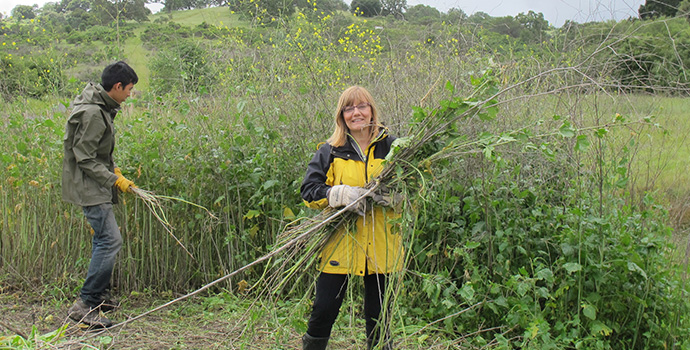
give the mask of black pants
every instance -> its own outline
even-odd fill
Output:
[[[331,333],[332,327],[339,313],[347,287],[349,276],[342,274],[335,274],[321,273],[317,280],[316,287],[316,293],[312,313],[308,323],[308,328],[307,333],[313,337],[329,337]],[[382,308],[387,276],[383,274],[364,275],[365,294],[364,299],[364,311],[366,324],[367,340],[378,339],[381,326],[377,327]]]

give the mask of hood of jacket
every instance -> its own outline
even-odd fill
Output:
[[[121,106],[113,99],[112,99],[100,84],[89,83],[84,89],[81,94],[76,97],[73,102],[74,106],[95,104],[108,111],[113,119]]]

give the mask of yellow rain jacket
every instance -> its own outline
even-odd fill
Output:
[[[320,255],[319,268],[323,273],[366,275],[377,273],[389,273],[402,270],[403,251],[400,233],[389,220],[400,217],[390,208],[369,205],[364,217],[358,217],[355,224],[348,227],[344,224],[329,238]],[[335,147],[325,142],[318,150],[308,166],[307,172],[301,187],[301,195],[306,205],[311,208],[322,209],[328,206],[327,192],[330,187],[340,184],[363,187],[383,170],[382,163],[390,150],[394,138],[383,130],[363,154],[353,139],[349,136],[347,144],[341,147]]]

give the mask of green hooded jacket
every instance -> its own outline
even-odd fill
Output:
[[[73,102],[74,108],[67,122],[65,135],[63,140],[64,150],[62,181],[62,196],[65,201],[82,206],[90,206],[108,203],[117,203],[117,192],[114,184],[118,177],[114,172],[115,164],[113,158],[113,152],[115,144],[115,130],[113,124],[115,116],[119,110],[119,104],[109,96],[100,84],[89,83],[82,92]]]

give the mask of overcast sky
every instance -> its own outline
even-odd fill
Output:
[[[599,21],[612,19],[619,20],[631,17],[636,17],[639,6],[644,4],[645,0],[407,0],[408,6],[423,4],[434,7],[443,12],[453,7],[462,9],[468,15],[481,11],[495,17],[505,16],[509,15],[514,16],[521,12],[526,13],[530,10],[537,12],[542,12],[549,23],[555,26],[560,26],[568,19],[581,23],[592,21]],[[0,0],[0,12],[8,16],[12,9],[18,4],[29,5],[36,4],[40,6],[50,0]],[[350,0],[345,0],[348,4]]]

